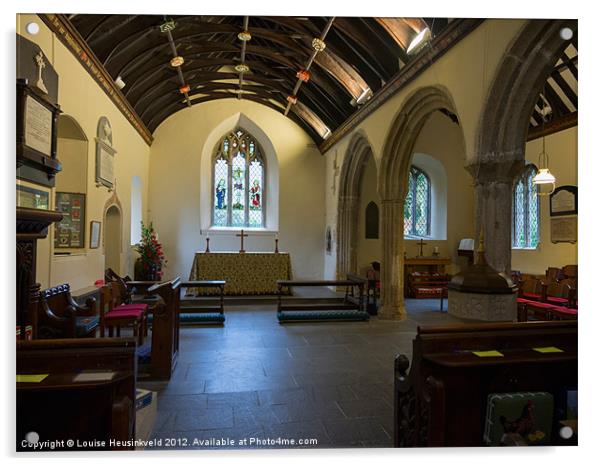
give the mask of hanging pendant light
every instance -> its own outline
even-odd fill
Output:
[[[549,195],[554,192],[556,179],[549,169],[549,156],[546,150],[545,139],[545,133],[542,137],[542,150],[538,156],[538,171],[533,180],[533,184],[542,188],[545,185],[552,185],[550,191],[545,192],[541,192],[538,189],[537,195]],[[540,112],[543,120],[543,124],[547,123],[548,119],[552,113],[552,109],[545,97],[545,84],[541,95],[543,100],[543,106]]]
[[[533,184],[539,186],[548,185],[552,184],[551,190],[546,192],[538,193],[538,195],[549,195],[553,193],[555,189],[555,184],[556,180],[555,176],[551,173],[548,167],[549,165],[549,156],[546,151],[545,144],[545,135],[542,138],[542,150],[538,157],[538,170],[537,174],[533,177]]]

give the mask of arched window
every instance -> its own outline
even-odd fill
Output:
[[[222,138],[216,152],[213,163],[213,226],[259,228],[265,226],[265,162],[260,148],[254,138],[240,128]]]
[[[412,165],[409,172],[408,189],[404,207],[404,235],[414,237],[429,237],[431,234],[431,183],[427,173]]]
[[[516,181],[514,188],[513,205],[513,247],[523,249],[533,249],[537,247],[539,243],[539,197],[537,193],[537,188],[533,183],[533,179],[537,172],[535,165],[529,165],[520,175]]]

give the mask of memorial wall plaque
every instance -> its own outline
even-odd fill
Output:
[[[573,243],[577,243],[578,233],[577,229],[578,227],[577,216],[567,216],[563,217],[559,217],[551,218],[550,221],[551,229],[550,227],[551,241],[553,243],[559,243],[564,242]]]
[[[116,151],[112,145],[112,130],[109,121],[106,117],[101,117],[98,121],[96,143],[96,182],[97,186],[105,186],[111,190],[113,189],[115,180],[114,175],[114,158]]]
[[[47,156],[51,156],[52,139],[53,112],[37,101],[31,96],[27,96],[25,106],[25,125],[24,129],[25,143],[28,147],[34,149]]]

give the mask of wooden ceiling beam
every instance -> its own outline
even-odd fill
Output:
[[[550,78],[553,80],[567,97],[571,103],[575,108],[578,108],[578,97],[576,93],[566,81],[558,71],[554,70],[551,74]]]

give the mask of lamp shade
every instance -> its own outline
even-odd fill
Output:
[[[538,170],[538,172],[533,179],[533,183],[537,185],[548,184],[554,184],[556,180],[554,176],[550,172],[548,168],[542,168]]]

